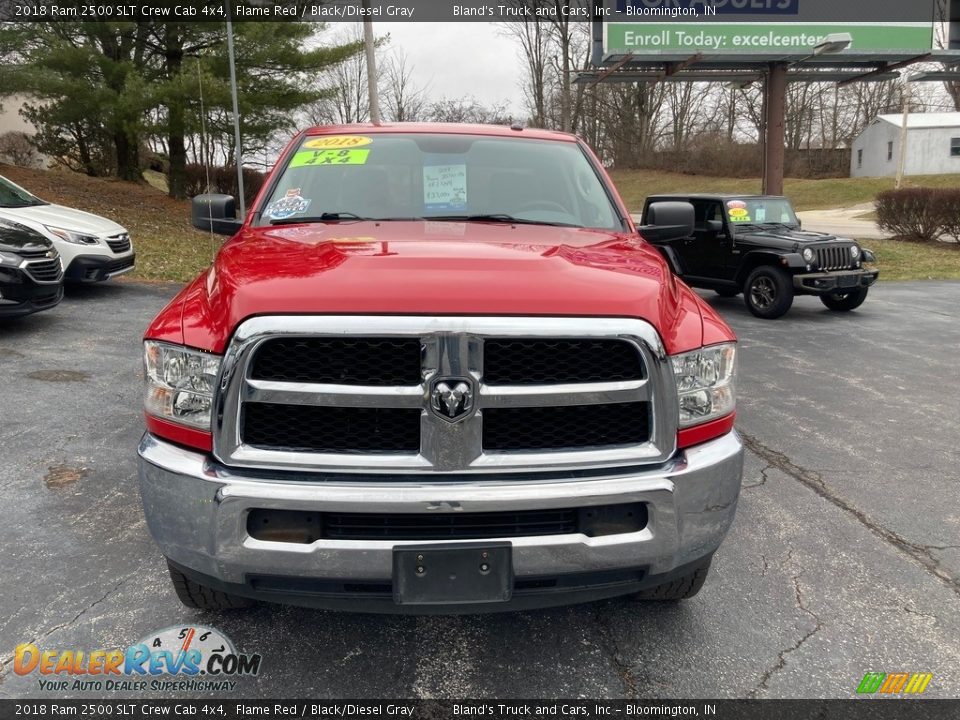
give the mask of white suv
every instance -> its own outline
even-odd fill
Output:
[[[31,228],[52,240],[61,257],[66,282],[93,282],[105,280],[134,269],[135,255],[128,231],[117,223],[96,215],[41,200],[23,188],[0,176],[0,217],[18,222]]]

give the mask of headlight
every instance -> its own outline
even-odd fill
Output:
[[[809,264],[813,262],[815,258],[815,252],[810,248],[805,248],[802,252],[802,256],[805,262]]]
[[[671,357],[677,387],[680,410],[680,428],[696,425],[726,416],[735,411],[736,344],[722,344]]]
[[[96,245],[99,241],[97,237],[92,235],[81,233],[59,228],[48,226],[44,226],[50,232],[57,237],[69,243],[84,245]]]
[[[19,267],[22,261],[21,257],[15,254],[3,252],[0,252],[0,266],[15,267]]]
[[[850,249],[851,256],[854,261],[858,260],[860,258],[861,252],[860,248],[854,244]]]
[[[149,414],[178,423],[209,431],[211,427],[211,412],[213,395],[219,373],[221,356],[154,341],[145,341],[144,346],[145,374],[146,378],[145,408]]]

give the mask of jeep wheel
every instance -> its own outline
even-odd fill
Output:
[[[707,577],[712,558],[704,564],[698,567],[691,573],[666,583],[638,592],[631,596],[634,600],[647,601],[677,601],[689,599],[697,595],[704,584]]]
[[[732,298],[739,294],[740,291],[737,289],[731,288],[729,289],[716,289],[715,292],[717,295],[723,298]]]
[[[833,311],[844,312],[850,311],[859,307],[866,299],[868,292],[868,288],[859,288],[851,292],[820,295],[821,302],[829,309]]]
[[[249,607],[254,603],[250,599],[218,591],[193,581],[168,562],[168,570],[176,593],[182,604],[188,607],[204,610],[221,610],[240,609]]]
[[[776,319],[788,312],[793,303],[794,295],[790,276],[785,271],[773,266],[761,266],[754,270],[748,277],[744,287],[744,297],[745,303],[750,312],[757,317],[765,319]]]

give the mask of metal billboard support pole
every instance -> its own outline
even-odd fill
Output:
[[[911,89],[908,81],[903,83],[903,104],[902,123],[899,139],[900,143],[897,172],[895,182],[895,189],[899,189],[902,187],[905,170],[908,138],[908,126]]]
[[[787,80],[787,65],[782,63],[770,63],[764,87],[765,99],[765,121],[763,193],[767,195],[783,195],[785,152],[784,148]]]
[[[237,89],[232,24],[232,19],[229,1],[226,5],[227,18],[226,23],[227,43],[232,101],[235,147],[235,160],[237,176],[240,213],[239,217],[242,221],[245,217],[245,197],[242,170],[242,153]]]

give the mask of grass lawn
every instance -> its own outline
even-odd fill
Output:
[[[116,221],[130,231],[137,254],[137,269],[126,277],[160,281],[189,281],[210,263],[225,238],[196,231],[189,223],[189,202],[169,199],[164,192],[165,180],[161,174],[150,173],[146,182],[132,183],[87,176],[62,170],[45,171],[20,168],[0,163],[0,174],[23,186],[43,199],[101,215]],[[934,279],[960,279],[960,244],[923,244],[871,239],[863,243],[877,253],[883,280]],[[726,179],[644,171],[615,171],[612,175],[630,208],[640,211],[645,196],[657,192],[759,192],[759,180]],[[787,192],[800,210],[838,207],[870,201],[878,190],[892,187],[893,179],[832,179],[828,180],[787,180]],[[960,183],[960,175],[925,177],[922,183],[936,186],[954,186]]]
[[[863,245],[873,251],[877,256],[881,281],[899,280],[954,279],[960,280],[960,243],[924,243],[889,240],[863,240]]]
[[[688,175],[647,170],[613,170],[611,176],[630,211],[641,212],[645,198],[649,195],[676,192],[711,192],[757,194],[761,191],[761,179],[738,179]],[[785,193],[792,201],[797,211],[847,207],[873,201],[876,195],[883,190],[893,189],[894,178],[832,178],[816,180],[785,179]],[[934,175],[906,179],[905,187],[957,187],[960,183],[960,175]]]

